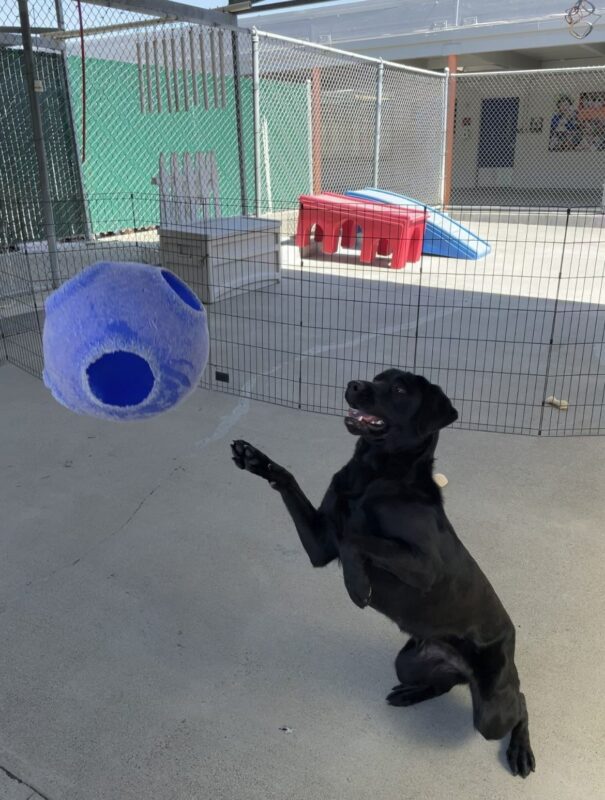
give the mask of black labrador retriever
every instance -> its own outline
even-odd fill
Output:
[[[334,476],[319,510],[314,509],[291,474],[245,441],[235,441],[231,448],[235,465],[267,480],[281,495],[313,566],[321,567],[338,558],[342,565],[345,585],[352,600],[361,608],[368,605],[392,619],[410,638],[396,658],[395,667],[399,683],[386,698],[391,705],[407,706],[444,694],[457,684],[468,684],[472,694],[474,727],[487,739],[500,739],[511,732],[507,755],[512,774],[526,777],[536,767],[529,739],[527,710],[514,661],[515,629],[505,609],[485,575],[458,538],[445,513],[441,493],[432,476],[433,460],[440,430],[457,419],[457,412],[441,389],[420,376],[392,369],[378,375],[373,382],[352,381],[344,394],[351,409],[344,421],[350,433],[360,437],[351,460]]]

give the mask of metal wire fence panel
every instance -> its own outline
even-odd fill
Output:
[[[259,44],[260,186],[260,200],[266,207],[288,203],[303,193],[313,191],[313,174],[312,169],[313,147],[320,147],[319,139],[313,140],[313,116],[315,120],[317,136],[321,136],[318,85],[319,72],[313,72],[305,45],[295,47],[261,36]],[[296,120],[294,124],[286,127],[282,124],[283,119]]]
[[[266,134],[268,142],[262,141],[261,163],[263,200],[282,202],[308,191],[344,191],[379,184],[384,188],[407,193],[423,202],[439,203],[441,199],[442,168],[445,133],[445,76],[408,70],[398,66],[268,35],[261,33],[259,47],[261,138]],[[294,116],[298,123],[282,140],[272,130],[271,119],[279,120]],[[277,193],[271,184],[282,180],[283,191]]]
[[[16,242],[43,238],[43,228],[40,207],[29,201],[40,196],[28,98],[23,76],[23,57],[21,49],[0,48],[0,198],[0,247]],[[35,51],[36,73],[41,83],[41,103],[52,196],[56,198],[72,198],[72,204],[64,209],[65,213],[56,218],[57,235],[62,238],[83,234],[85,229],[84,207],[68,107],[69,103],[62,54]],[[28,213],[27,219],[18,219],[17,200],[23,200]]]
[[[394,268],[392,249],[398,242],[382,246],[383,234],[375,235],[371,260],[363,259],[363,235],[339,229],[335,252],[328,240],[330,220],[317,217],[308,242],[296,240],[298,208],[274,203],[271,211],[262,206],[260,217],[224,217],[213,221],[213,231],[196,225],[135,231],[59,246],[61,280],[98,260],[133,261],[170,268],[184,279],[206,302],[211,336],[211,358],[203,380],[204,387],[304,410],[337,415],[345,411],[343,389],[350,378],[369,378],[390,365],[417,372],[444,387],[461,415],[456,425],[465,429],[536,435],[585,435],[605,433],[605,329],[602,214],[595,210],[526,210],[455,207],[451,214],[489,241],[493,250],[481,261],[425,255],[401,269]],[[36,373],[41,365],[38,314],[50,286],[34,276],[43,275],[47,255],[42,248],[33,246],[0,255],[0,277],[12,276],[12,296],[3,300],[2,332],[12,360]],[[135,198],[135,206],[150,217],[158,209],[154,192]],[[107,229],[124,230],[124,219],[113,217],[104,219]],[[181,198],[184,207],[195,203],[195,198]],[[103,197],[99,199],[104,214],[108,207]]]
[[[442,198],[443,163],[445,140],[446,79],[443,75],[410,72],[384,64],[377,184],[380,188],[404,194],[430,205],[440,205]]]
[[[0,363],[5,359],[37,377],[41,376],[43,363],[42,354],[42,328],[43,320],[42,305],[45,294],[38,291],[32,275],[30,261],[26,244],[19,247],[0,250]],[[43,286],[46,290],[50,284],[48,273],[48,253],[45,252],[38,267],[43,277]],[[39,206],[32,201],[32,210],[19,208],[19,217],[32,219]]]
[[[605,168],[605,67],[584,69],[458,75],[452,83],[456,99],[453,170],[451,202],[455,204],[542,207],[593,207],[602,203]]]
[[[370,264],[360,263],[359,242],[345,242],[341,232],[337,251],[330,255],[331,245],[313,241],[300,252],[291,238],[295,231],[295,216],[273,208],[273,216],[282,219],[282,283],[242,293],[210,307],[211,330],[221,346],[215,347],[205,386],[320,413],[341,414],[346,409],[342,389],[351,378],[368,378],[393,365],[423,374],[443,387],[461,413],[457,427],[507,433],[560,436],[604,433],[605,359],[605,312],[602,305],[603,269],[599,252],[603,236],[600,212],[542,209],[529,214],[494,208],[471,212],[459,207],[452,212],[491,242],[492,252],[481,262],[423,255],[418,262],[393,270],[388,256],[375,256]]]
[[[284,192],[271,191],[278,202],[291,201],[304,192],[325,190],[336,191],[367,186],[372,183],[375,131],[377,63],[298,42],[287,41],[261,34],[259,45],[260,107],[261,119],[295,118],[296,122],[287,135],[287,146],[280,146],[279,140],[268,125],[268,147],[262,151],[263,191],[267,190],[266,170],[268,164],[272,182],[283,180]]]
[[[110,218],[129,219],[128,227],[144,227],[155,223],[158,214],[155,209],[133,207],[129,197],[147,196],[152,181],[158,174],[160,153],[167,157],[200,151],[215,153],[221,190],[225,197],[242,199],[242,185],[253,186],[251,91],[249,35],[235,34],[235,44],[242,42],[244,48],[234,48],[232,33],[203,26],[165,25],[130,31],[126,34],[106,33],[88,44],[85,62],[86,94],[82,85],[82,64],[80,56],[73,52],[68,58],[77,129],[81,129],[83,109],[86,100],[86,159],[83,165],[84,183],[89,196],[107,196],[108,210],[97,204],[96,214],[90,213],[93,232],[106,232],[101,220]],[[124,205],[116,214],[113,205],[116,195]],[[233,72],[239,68],[237,86]],[[195,187],[188,187],[188,192],[195,196]]]
[[[0,357],[40,375],[43,302],[53,288],[95,261],[138,262],[171,269],[191,285],[207,306],[211,338],[210,361],[202,382],[207,388],[319,413],[343,414],[343,389],[350,378],[369,378],[390,365],[419,372],[443,386],[460,412],[458,428],[538,435],[602,434],[605,379],[601,182],[604,152],[601,70],[462,76],[450,81],[455,97],[453,160],[446,151],[446,78],[275,36],[171,20],[141,19],[110,9],[84,6],[84,60],[74,6],[69,5],[63,30],[33,39],[43,84],[44,144],[49,166],[50,204],[42,205],[36,191],[40,171],[33,147],[28,102],[0,110],[0,200],[5,210],[0,256]],[[374,185],[421,201],[414,209],[333,194]],[[12,102],[12,83],[23,86],[18,40],[14,50],[1,50],[0,92]],[[423,205],[438,205],[445,186],[451,186],[447,218]],[[460,255],[469,242],[484,248],[479,260]],[[50,205],[57,242],[48,237]]]

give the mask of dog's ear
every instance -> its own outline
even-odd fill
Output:
[[[432,384],[424,378],[419,376],[422,397],[419,409],[415,416],[415,422],[419,435],[424,436],[434,433],[452,423],[458,418],[458,413],[448,398],[439,386]]]

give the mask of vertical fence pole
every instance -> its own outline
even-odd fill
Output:
[[[5,336],[2,325],[2,318],[0,318],[0,364],[8,361],[8,353]]]
[[[450,204],[451,196],[453,162],[454,134],[456,99],[456,94],[457,66],[458,60],[456,55],[448,55],[448,66],[446,70],[447,91],[446,100],[445,154],[444,161],[444,171],[442,204],[444,208]]]
[[[40,188],[40,198],[45,234],[47,240],[52,282],[53,289],[59,286],[59,276],[55,227],[45,146],[39,93],[43,90],[41,84],[36,77],[29,16],[27,0],[18,0],[21,28],[25,77],[30,107],[33,137],[38,167],[38,173]]]
[[[81,160],[78,155],[79,150],[76,135],[76,130],[73,109],[73,100],[72,96],[68,70],[68,64],[65,43],[63,42],[61,46],[62,69],[65,85],[66,101],[70,132],[70,136],[72,140],[77,168],[83,208],[84,220],[84,232],[87,240],[92,240],[92,229],[89,206],[86,194]],[[57,24],[58,30],[65,31],[65,25],[62,0],[55,0],[55,7]]]
[[[444,209],[446,204],[446,189],[447,149],[448,127],[448,111],[449,89],[449,68],[446,67],[444,71],[443,105],[442,132],[441,167],[439,201]]]
[[[39,337],[38,341],[42,344],[43,334],[40,322],[40,317],[38,313],[36,294],[29,256],[26,250],[24,254],[25,261],[27,268],[27,279],[29,283],[29,289],[31,297],[33,313],[36,323],[36,329]],[[17,205],[18,215],[23,238],[25,239],[27,230],[23,213],[22,201],[18,200]],[[6,344],[7,356],[8,360],[8,348]]]
[[[137,64],[138,74],[138,86],[139,92],[140,110],[143,115],[145,112],[145,106],[143,82],[143,73],[142,60],[141,47],[140,43],[137,38],[136,45]]]
[[[317,67],[313,67],[311,71],[311,103],[312,125],[312,153],[313,193],[317,194],[321,193],[322,188],[322,112],[321,79],[321,68]]]
[[[384,66],[384,62],[381,58],[377,68],[376,93],[375,120],[374,141],[373,172],[373,187],[377,188],[378,184],[380,149],[381,124]]]
[[[261,208],[261,153],[260,130],[260,101],[259,90],[260,86],[259,75],[259,38],[257,28],[252,28],[252,59],[253,81],[253,121],[254,143],[254,183],[256,216],[260,216]]]
[[[238,156],[240,187],[240,196],[241,214],[246,215],[248,211],[248,205],[244,138],[240,77],[239,44],[238,32],[234,30],[231,34],[232,50],[234,99],[238,146]],[[200,54],[202,60],[203,78],[203,88],[205,108],[208,108],[207,86],[204,63],[205,55],[202,47]],[[203,33],[200,33],[200,46],[203,46]]]
[[[558,274],[550,335],[549,340],[547,358],[542,395],[542,401],[539,421],[538,426],[538,435],[541,436],[543,432],[545,405],[550,378],[550,372],[556,327],[561,284],[566,252],[567,243],[570,221],[571,210],[569,207],[566,213],[565,228],[563,238],[560,265]],[[552,393],[554,394],[555,386]]]
[[[312,103],[312,91],[311,87],[312,83],[310,79],[306,79],[307,113],[308,141],[308,156],[309,178],[309,193],[313,194],[313,126]],[[605,186],[604,188],[604,198],[605,196]]]

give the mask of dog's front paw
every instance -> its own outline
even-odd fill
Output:
[[[532,772],[535,771],[535,758],[528,738],[519,739],[513,735],[506,753],[509,766],[513,775],[525,778]]]
[[[286,481],[289,473],[280,466],[273,462],[265,455],[256,448],[243,440],[236,440],[231,444],[232,459],[238,468],[248,471],[268,481],[273,488],[280,488]]]
[[[269,480],[271,469],[271,462],[269,458],[247,442],[242,440],[238,440],[233,442],[231,446],[232,454],[232,460],[240,469],[248,471],[265,479]]]

